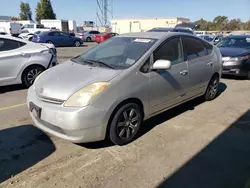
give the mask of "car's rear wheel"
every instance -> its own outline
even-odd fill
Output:
[[[53,42],[49,40],[49,41],[46,42],[49,44],[53,44]]]
[[[124,145],[129,143],[134,140],[140,128],[142,121],[142,112],[138,104],[134,103],[128,103],[119,108],[116,112],[111,122],[109,132],[109,137],[111,141],[115,144],[120,145]]]
[[[45,69],[41,66],[36,65],[32,66],[31,66],[24,70],[22,77],[22,82],[25,87],[30,87],[34,82],[37,76],[42,73]]]
[[[249,70],[248,74],[246,78],[246,79],[250,80],[250,70]]]
[[[86,40],[87,42],[91,42],[92,41],[90,37],[87,37]]]
[[[80,41],[75,41],[75,43],[74,43],[76,47],[79,47],[81,45]]]
[[[205,94],[204,97],[206,101],[210,101],[216,98],[218,94],[219,84],[219,77],[217,76],[213,76],[209,83]]]

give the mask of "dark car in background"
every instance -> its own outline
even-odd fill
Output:
[[[215,45],[219,43],[224,37],[220,35],[201,35],[200,37],[211,43]]]
[[[110,32],[105,32],[103,33],[97,34],[95,37],[95,42],[99,43],[104,42],[104,41],[117,35],[119,34]]]
[[[32,41],[32,42],[41,43],[50,43],[55,45],[56,46],[74,46],[78,47],[82,45],[83,43],[83,41],[79,38],[70,35],[70,34],[58,31],[44,31],[37,35],[34,35]]]
[[[222,62],[223,60],[222,69],[222,75],[232,75],[244,77],[248,79],[250,79],[250,35],[230,35],[217,44],[217,45],[220,49],[222,56]]]
[[[194,35],[194,33],[191,29],[185,28],[169,28],[157,27],[159,28],[154,28],[148,31],[149,32],[180,32],[192,34]]]

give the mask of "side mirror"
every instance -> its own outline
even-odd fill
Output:
[[[152,67],[153,70],[167,70],[171,68],[171,62],[168,60],[159,60],[155,61]]]

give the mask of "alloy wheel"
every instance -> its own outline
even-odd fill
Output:
[[[139,123],[139,115],[135,108],[131,108],[123,111],[120,116],[118,120],[117,129],[118,136],[122,139],[128,139],[132,138],[137,131]]]
[[[75,44],[76,47],[79,47],[80,46],[80,42],[78,41],[76,41]]]
[[[32,69],[28,72],[27,77],[27,81],[31,84],[33,84],[36,78],[42,71],[37,69]]]
[[[211,83],[209,87],[209,95],[212,99],[213,98],[217,95],[219,82],[218,83],[218,79],[214,79]]]

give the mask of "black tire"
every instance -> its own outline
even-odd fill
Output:
[[[33,84],[37,76],[45,70],[44,67],[36,65],[32,66],[31,66],[25,69],[22,75],[22,84],[26,87],[28,88],[29,87]]]
[[[45,43],[52,44],[53,44],[53,42],[49,40],[50,41],[48,41]]]
[[[75,47],[80,47],[81,46],[81,42],[77,40],[74,42]]]
[[[90,37],[87,37],[86,40],[86,42],[91,42],[92,41]]]
[[[247,80],[250,80],[250,71],[249,69],[248,75],[246,77]]]
[[[119,145],[125,145],[133,141],[134,139],[137,135],[141,125],[143,117],[142,116],[142,112],[138,104],[134,103],[128,103],[119,108],[115,113],[115,114],[110,124],[109,131],[109,138],[114,144]],[[127,119],[124,114],[125,112],[127,115]],[[133,113],[130,111],[134,110],[134,112]]]
[[[216,98],[218,94],[219,84],[219,77],[217,76],[213,76],[208,85],[206,92],[204,96],[204,98],[206,101],[210,101]]]

